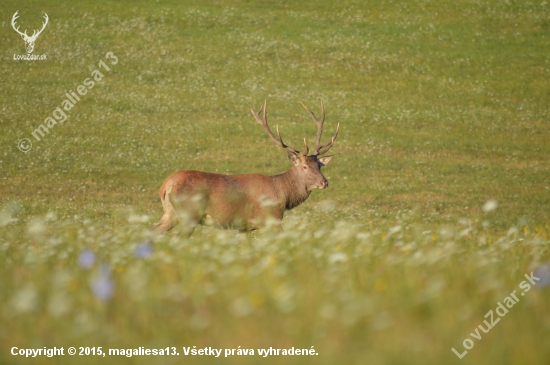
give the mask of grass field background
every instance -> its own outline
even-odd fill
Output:
[[[550,355],[550,319],[547,265],[550,223],[549,123],[550,85],[550,3],[516,1],[297,1],[160,1],[100,2],[4,1],[0,13],[0,94],[3,102],[0,108],[0,359],[4,363],[164,363],[169,362],[414,364],[419,363],[544,364]],[[342,130],[331,152],[336,157],[323,171],[330,183],[329,190],[315,191],[305,203],[285,215],[283,235],[258,234],[249,239],[213,229],[198,229],[190,240],[173,234],[153,239],[146,231],[163,213],[157,191],[167,175],[184,168],[217,172],[279,174],[291,166],[284,152],[276,148],[250,114],[250,106],[257,110],[267,98],[270,124],[278,124],[286,142],[299,149],[305,136],[312,145],[316,129],[299,100],[318,113],[323,99],[327,115],[324,135],[330,136],[339,121]],[[223,348],[316,347],[316,357],[232,357],[224,359],[176,357],[165,358],[75,357],[27,359],[9,355],[11,347],[98,346],[105,348],[168,347],[195,346]],[[543,281],[520,300],[460,361],[450,349],[464,350],[462,343],[500,302],[536,269]],[[68,119],[37,141],[30,134],[97,68],[105,75],[68,113]],[[9,24],[17,9],[21,30],[39,28],[45,11],[51,20],[36,42],[34,54],[47,54],[47,61],[14,61],[13,54],[25,54],[24,43]],[[34,147],[26,154],[17,149],[20,138],[30,138]],[[498,201],[496,209],[481,209],[487,201]],[[109,63],[108,51],[119,57],[116,66]],[[111,71],[98,67],[103,60]]]

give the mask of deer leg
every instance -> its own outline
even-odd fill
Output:
[[[178,229],[178,233],[176,234],[180,235],[180,234],[188,238],[191,236],[195,229],[198,224],[198,223],[187,222],[186,224],[182,224]]]
[[[180,223],[179,233],[184,235],[188,238],[191,236],[195,229],[200,224],[204,224],[207,217],[207,215],[205,211],[207,203],[202,192],[193,196],[186,195],[182,195],[174,199],[171,205],[177,207],[175,211]]]
[[[246,239],[250,241],[252,238],[252,230],[248,228],[249,229],[245,228],[243,229],[239,229],[238,232],[239,232],[237,236],[238,237],[242,239]]]
[[[171,229],[176,226],[179,222],[176,212],[170,198],[171,188],[171,184],[167,189],[164,194],[161,198],[164,213],[160,220],[150,229],[157,234],[161,234]]]
[[[163,215],[159,221],[150,229],[157,234],[161,234],[171,229],[179,223],[176,217],[172,216],[168,214],[163,214]]]
[[[274,224],[267,226],[263,226],[259,228],[258,232],[259,232],[262,234],[267,233],[276,234],[283,233],[284,231],[281,224]]]

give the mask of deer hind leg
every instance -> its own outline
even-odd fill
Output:
[[[174,227],[178,224],[177,218],[171,216],[166,214],[163,214],[163,215],[159,221],[150,229],[157,234],[161,234],[167,231],[168,231]]]
[[[161,199],[162,201],[164,213],[160,220],[150,229],[157,234],[161,234],[172,229],[174,227],[179,223],[179,221],[175,211],[170,201],[165,194],[164,199]]]
[[[153,231],[160,234],[165,232],[179,225],[179,234],[183,234],[190,237],[196,227],[203,219],[206,205],[206,201],[203,194],[195,194],[193,197],[185,193],[175,194],[174,183],[170,181],[166,184],[164,193],[161,199],[163,206],[164,213],[160,220],[152,228]]]
[[[164,213],[160,220],[150,229],[157,234],[161,234],[171,229],[176,226],[179,222],[179,220],[171,200],[172,185],[168,184],[165,191],[163,196],[161,198]]]

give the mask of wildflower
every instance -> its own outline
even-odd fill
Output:
[[[139,258],[146,258],[152,255],[153,252],[153,248],[150,241],[145,241],[138,244],[135,249],[135,256]]]
[[[95,255],[93,251],[89,249],[84,249],[86,250],[82,251],[78,259],[78,264],[83,268],[87,269],[89,268],[94,264],[95,260]]]
[[[536,286],[540,287],[544,287],[550,284],[550,265],[549,263],[545,263],[537,268],[534,272],[534,276],[540,278],[540,281],[536,282]]]
[[[495,200],[489,200],[483,205],[482,210],[483,212],[487,213],[495,210],[498,206],[498,202]]]
[[[251,313],[253,311],[253,307],[250,305],[249,301],[245,298],[241,297],[234,300],[231,305],[231,310],[233,314],[237,317],[244,317]]]
[[[94,295],[103,302],[108,301],[113,294],[114,284],[111,279],[110,274],[110,270],[107,264],[102,264],[99,269],[99,274],[92,283],[92,288]]]
[[[29,222],[27,230],[28,230],[29,235],[30,234],[35,237],[39,237],[43,235],[46,231],[46,226],[43,220],[42,220],[38,218],[34,218]]]
[[[338,263],[342,263],[346,262],[348,258],[346,254],[342,252],[337,252],[335,253],[334,253],[330,256],[329,261],[332,264]]]
[[[15,312],[22,313],[31,311],[36,309],[37,293],[33,286],[28,285],[20,289],[16,292],[12,300],[13,307]]]

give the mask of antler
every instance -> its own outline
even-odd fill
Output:
[[[48,15],[45,12],[44,14],[45,22],[43,22],[43,25],[41,30],[40,31],[36,30],[34,30],[33,35],[29,38],[36,39],[38,37],[45,28],[48,23],[49,19]]]
[[[267,121],[267,100],[264,100],[264,104],[257,113],[251,108],[251,111],[257,122],[263,126],[268,135],[278,146],[299,155],[300,152],[285,144],[283,141],[279,131],[278,126],[276,127],[278,139],[274,136],[269,127]],[[263,110],[263,118],[260,118],[260,114]]]
[[[22,33],[23,32],[19,31],[19,27],[16,28],[16,20],[19,16],[18,15],[18,11],[16,11],[12,18],[12,22],[11,23],[14,30],[23,37],[27,40],[32,41],[36,39],[45,28],[48,23],[49,19],[48,14],[44,13],[45,22],[43,22],[43,25],[41,30],[40,31],[36,30],[34,30],[33,35],[29,37],[26,32],[28,30],[26,30]]]
[[[317,120],[313,112],[309,109],[301,102],[302,106],[308,111],[317,127],[316,145],[315,152],[312,154],[315,156],[321,155],[326,153],[329,151],[338,135],[339,131],[339,123],[338,123],[336,131],[330,141],[324,144],[321,144],[321,139],[325,117],[324,105],[321,99],[321,105],[322,115],[321,120]]]
[[[23,33],[19,31],[19,27],[16,28],[16,23],[15,25],[16,20],[18,17],[18,11],[15,11],[17,12],[13,15],[11,23],[14,30],[19,34],[24,37],[28,38],[28,36],[26,33],[26,29],[25,32]]]

